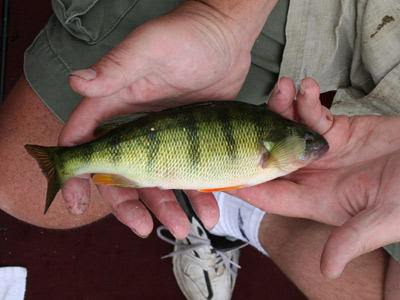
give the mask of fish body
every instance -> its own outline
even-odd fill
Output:
[[[328,144],[322,136],[293,121],[284,118],[266,109],[266,105],[258,106],[239,102],[229,101],[194,105],[146,114],[118,117],[109,121],[103,126],[108,132],[96,140],[74,147],[47,147],[32,145],[25,145],[27,150],[38,162],[48,179],[48,190],[46,204],[46,211],[63,184],[73,177],[81,174],[92,173],[94,182],[98,184],[108,184],[121,187],[158,187],[164,189],[192,189],[204,191],[222,190],[258,184],[292,172],[304,166],[323,155],[328,149]]]

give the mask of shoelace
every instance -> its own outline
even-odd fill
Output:
[[[164,230],[168,230],[168,228],[164,226],[157,227],[157,234],[159,238],[166,242],[175,246],[179,246],[179,250],[170,253],[162,257],[162,259],[179,255],[201,248],[206,247],[212,247],[210,240],[197,237],[190,235],[190,239],[196,243],[190,244],[184,244],[171,239],[163,235],[162,232]],[[223,266],[228,270],[231,275],[235,278],[237,277],[237,271],[231,268],[231,264],[232,265],[239,269],[242,267],[227,257],[224,252],[220,251],[217,249],[213,248],[216,254],[216,256],[220,260],[216,261],[216,265],[222,262]]]

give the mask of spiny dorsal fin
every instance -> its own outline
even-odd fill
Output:
[[[104,121],[95,129],[94,134],[95,137],[101,136],[117,128],[146,116],[155,114],[160,112],[139,112],[141,113],[137,113],[125,114],[114,116]],[[229,101],[219,101],[213,102],[203,102],[191,104],[186,105],[167,109],[160,111],[161,112],[165,112],[178,111],[190,108],[196,107],[207,106],[211,106],[217,104],[227,103]]]
[[[96,128],[94,132],[94,136],[97,137],[105,134],[116,128],[117,128],[146,116],[155,114],[160,113],[181,111],[192,108],[201,107],[205,107],[209,106],[210,107],[218,105],[237,103],[241,103],[237,101],[226,101],[213,101],[193,103],[187,105],[170,108],[157,112],[146,112],[127,114],[118,115],[110,118],[104,121]]]
[[[181,106],[175,107],[170,108],[163,110],[164,112],[173,111],[185,110],[186,109],[200,107],[212,106],[224,104],[231,104],[238,101],[231,101],[225,100],[227,101],[213,101],[201,102],[193,103]]]
[[[100,136],[105,134],[116,128],[120,127],[124,125],[137,120],[149,114],[147,113],[135,113],[131,114],[128,114],[118,115],[104,121],[96,128],[94,132],[94,136]]]

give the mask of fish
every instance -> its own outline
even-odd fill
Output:
[[[26,150],[38,163],[48,181],[45,210],[45,214],[58,192],[69,179],[81,174],[91,174],[95,184],[102,184],[125,188],[157,187],[163,189],[196,190],[203,192],[222,191],[256,185],[286,175],[303,167],[323,156],[329,150],[329,145],[323,136],[294,121],[285,118],[267,109],[266,105],[256,105],[235,101],[216,101],[195,104],[154,112],[132,114],[116,116],[106,121],[97,128],[93,134],[99,138],[83,144],[71,147],[52,147],[26,144]]]

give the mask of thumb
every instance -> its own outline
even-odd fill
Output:
[[[330,278],[336,278],[340,276],[344,268],[349,262],[357,257],[377,249],[381,247],[400,240],[398,231],[400,213],[397,209],[383,208],[379,209],[373,208],[369,208],[359,213],[333,232],[330,236],[324,248],[321,258],[321,271],[324,276]]]
[[[89,97],[102,97],[112,95],[124,88],[127,87],[142,77],[146,66],[146,61],[145,57],[139,57],[138,53],[135,53],[134,43],[128,45],[128,40],[122,42],[101,58],[97,63],[86,69],[73,71],[70,75],[69,80],[70,85],[73,90],[82,95]]]

